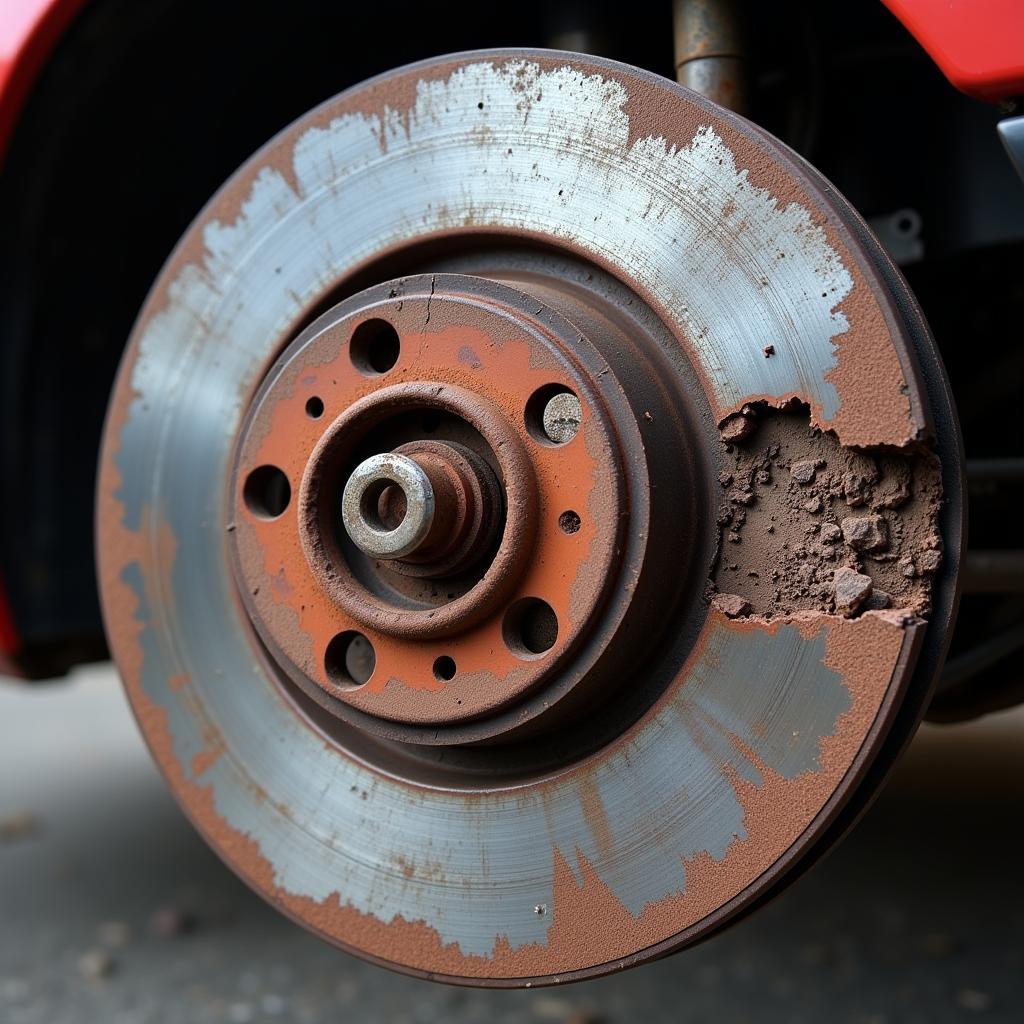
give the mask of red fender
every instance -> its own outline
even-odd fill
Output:
[[[1024,0],[883,0],[884,4],[903,24],[932,58],[952,84],[964,92],[977,98],[991,101],[1024,96]]]

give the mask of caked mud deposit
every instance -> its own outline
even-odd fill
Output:
[[[810,426],[806,411],[750,410],[723,425],[726,465],[720,477],[721,499],[718,514],[721,547],[712,576],[714,605],[730,616],[754,615],[767,618],[809,610],[853,616],[870,609],[895,608],[926,617],[930,609],[932,580],[942,561],[942,543],[937,521],[942,499],[939,462],[931,453],[894,450],[866,454],[841,447],[835,437]]]

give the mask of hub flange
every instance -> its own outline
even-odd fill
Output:
[[[623,553],[622,531],[649,536],[649,504],[630,505],[622,445],[642,446],[640,423],[652,417],[649,385],[618,381],[601,352],[638,345],[590,305],[551,281],[534,283],[534,295],[500,282],[458,275],[432,275],[396,280],[368,290],[324,315],[285,349],[257,397],[238,444],[232,543],[241,592],[260,636],[290,679],[342,718],[350,707],[366,714],[360,724],[413,740],[437,742],[467,741],[465,732],[452,736],[443,727],[472,722],[476,738],[492,738],[535,718],[556,719],[559,701],[579,686],[594,693],[610,686],[597,666],[552,688],[544,685],[606,612],[616,630],[629,602],[606,600],[625,572],[634,591],[643,577],[665,575],[642,541]],[[259,481],[282,480],[295,497],[272,515]],[[352,643],[372,652],[372,673],[354,678],[346,652]],[[493,721],[494,714],[517,704],[521,711],[513,721]],[[685,560],[685,525],[677,523],[677,555]],[[608,395],[621,415],[612,427]],[[658,628],[648,609],[648,632]],[[538,690],[533,707],[522,702]]]

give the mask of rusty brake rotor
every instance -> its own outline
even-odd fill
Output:
[[[109,637],[140,725],[178,800],[219,854],[272,903],[338,946],[401,970],[457,982],[506,986],[558,982],[611,971],[691,944],[762,900],[833,840],[863,806],[919,717],[953,617],[962,514],[956,428],[942,370],[908,290],[854,213],[819,176],[759,129],[666,80],[609,61],[552,52],[488,52],[449,57],[399,70],[342,94],[294,124],[243,167],[198,218],[163,271],[132,334],[109,411],[98,496],[100,582]]]

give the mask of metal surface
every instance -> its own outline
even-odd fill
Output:
[[[429,534],[435,518],[435,494],[428,475],[412,458],[394,453],[373,455],[358,465],[346,482],[342,498],[342,519],[349,537],[365,554],[388,559],[400,558],[416,551]],[[388,529],[377,507],[389,485],[395,485],[401,492],[404,509],[401,517],[395,526]]]
[[[1006,118],[998,123],[997,131],[1010,159],[1019,175],[1024,179],[1024,115]]]
[[[134,331],[108,417],[98,501],[100,578],[110,638],[146,739],[180,801],[216,850],[270,901],[325,938],[382,964],[451,981],[504,985],[555,983],[613,970],[692,944],[765,898],[849,825],[914,727],[948,636],[961,543],[962,494],[955,464],[922,454],[934,436],[942,454],[959,443],[941,370],[909,293],[855,215],[811,170],[749,124],[665,81],[618,64],[563,54],[502,52],[451,57],[404,69],[342,95],[288,129],[240,171],[199,218],[165,269]],[[351,470],[371,456],[420,443],[438,421],[438,441],[464,445],[487,462],[504,495],[502,529],[458,590],[366,562],[344,544],[337,502]],[[934,561],[890,608],[835,615],[835,595],[816,582],[788,612],[772,596],[771,566],[734,572],[735,593],[724,593],[721,574],[786,530],[785,557],[882,574],[895,571],[881,556],[811,541],[840,510],[904,517],[902,558]],[[245,505],[245,480],[264,465],[283,473],[291,498],[276,516]],[[563,445],[548,437],[543,414],[556,393],[580,399],[580,431]],[[368,681],[338,685],[329,648],[348,666],[356,632],[376,650]],[[386,359],[362,358],[361,323],[386,320],[399,343]],[[802,503],[800,520],[752,525],[777,496]],[[816,460],[809,484],[796,478],[810,448]]]
[[[582,418],[582,408],[578,398],[571,393],[563,392],[553,396],[544,407],[542,419],[544,434],[552,443],[565,444],[572,440],[578,432]]]
[[[733,0],[673,0],[673,15],[675,65],[677,82],[738,113],[744,113],[746,108],[745,68],[741,18],[742,6]]]

